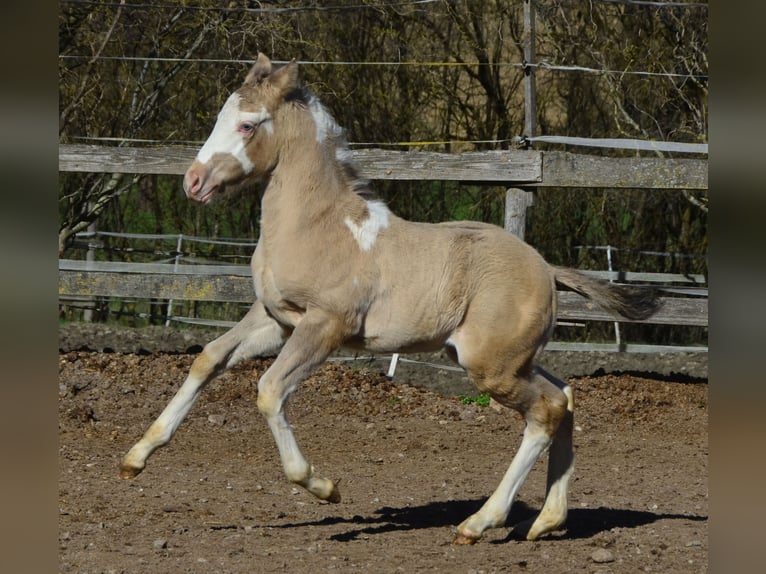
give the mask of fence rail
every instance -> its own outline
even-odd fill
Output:
[[[687,190],[703,190],[708,188],[706,159],[673,159],[653,157],[613,158],[558,152],[521,150],[476,152],[453,154],[366,149],[352,151],[363,176],[372,179],[405,180],[448,180],[482,184],[503,184],[509,187],[506,204],[506,228],[523,236],[525,210],[532,203],[528,192],[540,187]],[[202,265],[170,263],[128,263],[63,260],[59,260],[59,298],[63,301],[80,300],[84,297],[106,297],[251,303],[254,297],[249,265]],[[59,171],[112,173],[183,174],[194,157],[197,148],[172,146],[145,148],[61,144],[59,148]],[[656,284],[662,291],[662,307],[658,313],[642,323],[706,327],[708,321],[707,281],[704,276],[692,275],[603,271],[590,273],[612,281]],[[560,291],[558,321],[616,321],[615,317],[574,292]],[[547,348],[554,349],[644,352],[671,351],[707,351],[706,347],[684,347],[634,344],[619,342],[619,333],[617,343],[595,344],[552,342]],[[180,323],[193,320],[185,317],[169,317]],[[229,322],[207,321],[224,327]]]
[[[560,152],[524,150],[469,152],[459,154],[365,149],[352,152],[364,178],[386,180],[443,180],[479,183],[498,183],[528,187],[644,188],[676,190],[701,190],[708,188],[708,163],[706,159],[641,157],[613,158]],[[186,172],[198,149],[179,146],[147,147],[127,147],[63,144],[59,146],[59,170],[71,172],[129,173],[179,175]]]
[[[251,303],[254,299],[250,267],[246,265],[180,265],[156,263],[91,262],[61,259],[59,263],[59,297],[65,297],[69,295],[145,298],[149,292],[153,298],[163,299]],[[706,297],[661,297],[662,307],[653,317],[642,321],[619,320],[623,322],[703,326],[707,324],[708,317]],[[560,291],[558,295],[559,303],[558,320],[585,320],[614,321],[616,317],[574,292]],[[634,275],[644,281],[677,281],[685,276],[674,274],[658,274],[643,273]],[[605,272],[591,272],[597,276],[604,276]]]

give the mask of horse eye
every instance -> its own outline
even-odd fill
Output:
[[[252,132],[255,128],[255,124],[248,122],[244,122],[239,125],[238,130],[243,133],[248,134]]]

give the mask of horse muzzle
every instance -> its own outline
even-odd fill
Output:
[[[203,203],[208,203],[214,196],[219,188],[219,184],[215,182],[204,165],[196,159],[185,174],[183,181],[183,187],[186,194],[189,199]]]

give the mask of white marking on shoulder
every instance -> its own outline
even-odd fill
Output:
[[[347,216],[344,220],[344,222],[350,230],[354,238],[362,251],[367,252],[371,250],[375,243],[378,235],[380,231],[388,227],[389,221],[389,211],[386,205],[380,201],[367,201],[369,217],[359,225],[354,222]]]

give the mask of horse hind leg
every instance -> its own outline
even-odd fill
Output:
[[[524,416],[526,424],[521,444],[509,467],[497,488],[481,508],[459,525],[453,544],[472,544],[479,540],[487,529],[504,526],[515,498],[533,466],[542,453],[550,446],[554,447],[549,467],[549,490],[544,509],[529,531],[529,535],[538,536],[560,526],[566,515],[566,491],[573,460],[566,452],[571,446],[571,426],[568,422],[571,392],[552,383],[548,378],[533,370],[528,378],[516,377],[511,380],[477,381],[478,386],[487,392],[500,403],[515,409]]]
[[[192,407],[197,398],[205,386],[218,375],[243,360],[257,356],[270,354],[278,350],[283,344],[289,333],[269,316],[261,304],[256,302],[241,321],[230,330],[205,346],[202,352],[196,357],[184,382],[160,415],[149,427],[142,437],[125,455],[120,465],[122,478],[133,478],[143,471],[147,460],[154,451],[168,443]]]
[[[549,451],[547,475],[546,496],[542,510],[536,517],[515,527],[520,532],[526,532],[526,540],[534,540],[545,534],[557,530],[565,523],[568,511],[568,492],[569,484],[574,468],[573,430],[574,416],[574,395],[571,387],[542,369],[538,368],[539,373],[560,389],[567,398],[567,409],[554,435]]]

